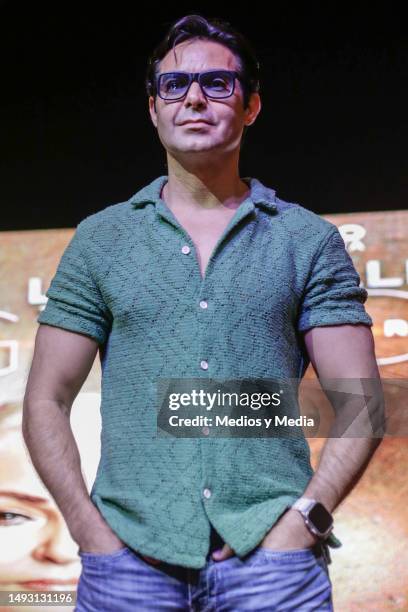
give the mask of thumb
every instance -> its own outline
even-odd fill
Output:
[[[224,546],[220,549],[213,551],[212,556],[213,559],[217,561],[223,560],[228,558],[234,555],[235,554],[233,550],[228,544],[224,544]]]

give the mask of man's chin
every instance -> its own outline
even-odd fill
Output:
[[[219,147],[215,144],[207,143],[190,143],[187,145],[173,150],[169,150],[169,152],[174,158],[179,159],[190,160],[194,155],[194,158],[208,161],[212,161],[214,154],[221,154],[222,152]]]

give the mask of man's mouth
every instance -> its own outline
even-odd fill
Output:
[[[180,124],[178,125],[195,124],[204,124],[211,125],[211,123],[203,119],[198,119],[200,120],[187,120],[183,122]]]

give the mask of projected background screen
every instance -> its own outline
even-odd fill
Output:
[[[393,413],[390,417],[390,429],[359,484],[335,512],[335,533],[344,546],[332,552],[333,563],[329,566],[333,586],[335,610],[385,610],[408,609],[408,480],[406,476],[408,465],[408,430],[403,417],[407,406],[408,340],[408,211],[377,212],[325,216],[337,225],[369,296],[365,307],[374,321],[373,332],[376,343],[376,355],[382,378],[387,381],[387,391],[392,395]],[[21,435],[22,400],[33,351],[38,315],[47,300],[45,294],[64,250],[73,234],[74,229],[0,232],[0,586],[0,590],[26,589],[75,590],[81,568],[76,543],[72,540],[59,510],[33,469]],[[98,358],[72,408],[72,425],[81,455],[84,474],[89,491],[95,477],[100,451],[100,362]],[[324,438],[307,438],[312,454],[312,465],[316,467]],[[311,365],[305,375],[305,381],[315,376]]]

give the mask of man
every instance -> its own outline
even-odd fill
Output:
[[[254,123],[261,109],[256,60],[247,42],[226,23],[193,15],[176,22],[150,60],[147,81],[150,117],[167,154],[168,176],[160,176],[125,202],[108,207],[80,222],[47,292],[49,300],[41,315],[25,397],[24,435],[35,466],[55,498],[79,547],[83,567],[78,590],[77,611],[190,610],[331,610],[331,584],[327,568],[327,543],[322,540],[330,533],[330,515],[356,482],[378,445],[378,438],[333,438],[327,441],[318,470],[313,476],[305,438],[218,439],[206,430],[199,439],[157,436],[157,394],[159,379],[301,379],[311,360],[321,379],[378,378],[370,318],[363,305],[367,296],[336,227],[299,205],[285,202],[257,179],[239,177],[239,155],[243,132]],[[99,346],[102,369],[102,457],[90,499],[81,476],[79,457],[69,428],[69,410],[93,363]],[[316,511],[291,508],[300,499]]]

